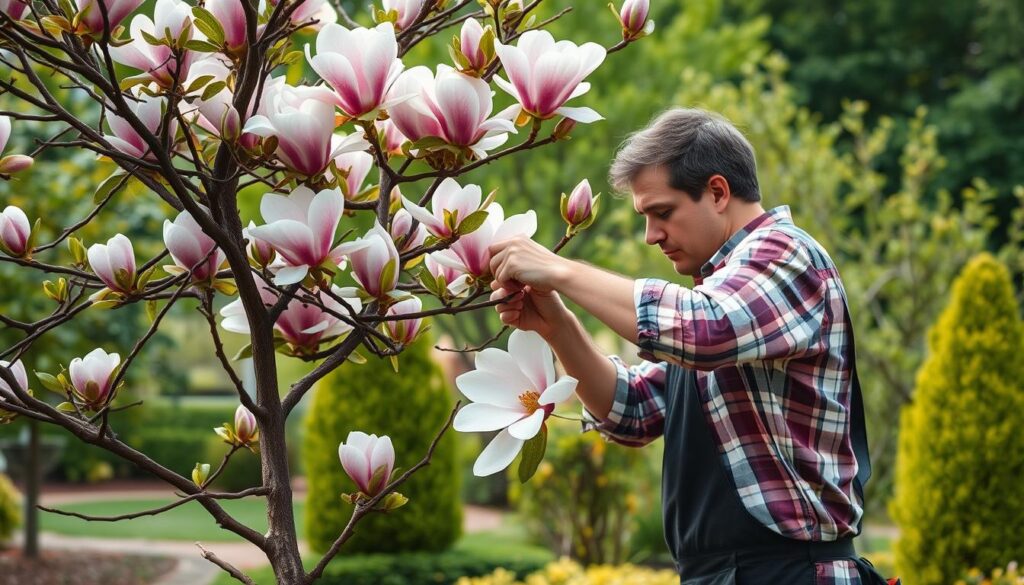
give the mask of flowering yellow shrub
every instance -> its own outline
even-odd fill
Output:
[[[586,568],[564,556],[559,560],[551,563],[540,571],[527,576],[523,581],[516,581],[513,573],[500,568],[490,575],[476,578],[461,578],[455,585],[678,585],[679,577],[673,570],[653,570],[628,564],[620,565],[594,565]]]
[[[1010,562],[1005,570],[1000,568],[995,569],[990,576],[986,576],[977,568],[971,569],[968,573],[965,578],[958,580],[955,585],[1024,585],[1024,572],[1020,571],[1017,562]]]

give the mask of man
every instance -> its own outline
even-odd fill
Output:
[[[556,255],[524,237],[492,245],[493,299],[510,298],[496,307],[504,324],[538,332],[551,346],[568,374],[580,380],[576,391],[584,405],[585,429],[598,429],[608,440],[639,447],[664,434],[663,507],[666,540],[685,584],[849,584],[885,582],[852,548],[863,515],[863,485],[870,473],[855,365],[853,335],[839,273],[827,253],[811,236],[793,224],[788,207],[763,210],[753,149],[747,140],[726,120],[701,110],[672,109],[626,141],[611,166],[610,179],[616,190],[632,192],[633,208],[646,219],[645,243],[659,246],[680,274],[694,276],[694,289],[655,279],[632,280]],[[605,357],[561,300],[563,294],[640,348],[644,364],[628,368],[618,357]]]

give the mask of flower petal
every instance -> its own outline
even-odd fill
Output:
[[[526,413],[521,410],[514,410],[488,404],[474,402],[461,407],[453,422],[453,428],[460,432],[485,432],[503,429],[524,418]]]
[[[522,448],[523,441],[512,437],[507,430],[503,430],[494,438],[479,456],[474,465],[474,475],[481,477],[491,475],[508,467]]]
[[[526,441],[533,438],[540,430],[545,418],[545,411],[542,409],[538,409],[531,415],[509,426],[507,430],[512,437]]]
[[[579,381],[571,376],[564,376],[549,386],[542,393],[538,401],[539,405],[558,404],[568,399],[574,392]]]
[[[540,335],[535,332],[516,329],[510,336],[508,343],[509,353],[532,383],[535,390],[541,392],[555,381],[555,373],[552,350]]]

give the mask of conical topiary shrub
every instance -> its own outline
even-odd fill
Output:
[[[928,335],[929,355],[919,371],[914,402],[902,412],[896,475],[896,491],[890,512],[902,529],[895,550],[897,568],[905,583],[920,585],[944,585],[956,582],[972,566],[988,571],[1014,560],[1024,561],[1024,498],[1020,498],[1024,483],[1024,334],[1007,269],[987,253],[970,261],[954,284],[950,302]]]
[[[432,342],[429,335],[424,335],[399,356],[400,371],[396,374],[388,361],[372,359],[365,364],[346,363],[322,381],[316,390],[306,420],[303,454],[309,490],[306,508],[306,536],[313,550],[326,551],[342,531],[352,514],[353,506],[342,501],[341,494],[358,491],[339,463],[338,447],[351,431],[390,436],[396,453],[396,467],[400,473],[416,464],[425,454],[431,442],[446,420],[454,405],[440,368],[431,357]],[[449,431],[437,446],[429,465],[417,471],[398,491],[410,499],[405,506],[386,514],[375,513],[360,522],[355,535],[343,546],[342,553],[366,552],[440,551],[447,548],[461,535],[462,521],[459,473],[454,433]]]

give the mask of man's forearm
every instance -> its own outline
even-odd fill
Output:
[[[546,339],[567,373],[579,381],[576,391],[577,395],[591,413],[601,418],[606,418],[612,406],[616,384],[616,371],[614,365],[600,350],[592,340],[576,317],[571,315],[564,325],[558,328],[557,332]]]
[[[596,317],[622,337],[634,344],[638,341],[637,328],[637,316],[633,297],[634,281],[596,267],[577,261],[567,260],[564,268],[554,284],[557,291],[574,302],[587,312]]]

